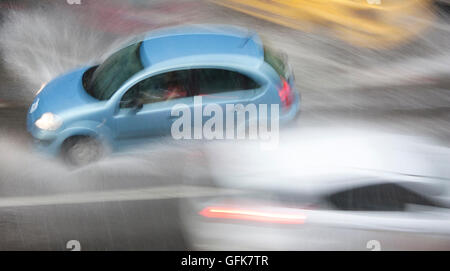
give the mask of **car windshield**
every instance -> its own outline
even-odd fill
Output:
[[[132,76],[143,69],[143,67],[140,56],[140,48],[142,41],[124,48],[116,52],[107,59],[99,66],[95,70],[87,80],[86,91],[95,98],[99,100],[108,100],[120,87],[124,83]]]

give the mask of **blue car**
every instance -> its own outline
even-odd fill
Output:
[[[294,88],[294,78],[284,56],[264,45],[256,33],[238,27],[215,25],[192,25],[175,27],[157,30],[150,33],[142,40],[125,47],[116,52],[99,65],[84,67],[70,72],[51,81],[40,90],[30,108],[27,119],[27,128],[35,140],[36,149],[53,156],[62,156],[69,164],[82,165],[99,159],[106,149],[115,152],[122,151],[153,138],[170,135],[174,118],[171,112],[176,104],[185,104],[193,111],[194,99],[202,97],[202,106],[213,103],[223,107],[227,104],[268,104],[279,104],[280,124],[293,120],[299,111],[300,96]]]

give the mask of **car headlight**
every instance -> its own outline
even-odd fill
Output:
[[[61,127],[61,126],[63,122],[60,117],[57,116],[52,113],[48,112],[46,113],[44,113],[35,123],[35,125],[39,128],[43,130],[47,130],[52,131],[56,130]]]

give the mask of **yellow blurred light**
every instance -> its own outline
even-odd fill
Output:
[[[354,45],[372,48],[390,47],[415,36],[431,24],[433,15],[430,11],[431,0],[425,0],[313,0],[210,0],[215,3],[255,17],[288,27],[304,31],[313,31],[315,26],[325,27],[337,37]]]

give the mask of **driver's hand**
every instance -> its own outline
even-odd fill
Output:
[[[173,90],[166,90],[166,93],[164,97],[167,101],[168,100],[176,98],[186,97],[186,91],[181,90],[177,89]]]

